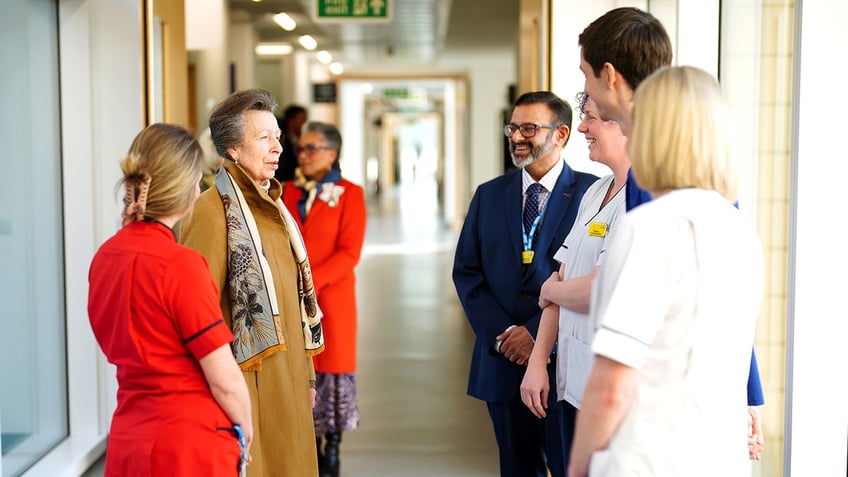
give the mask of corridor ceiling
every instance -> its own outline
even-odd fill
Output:
[[[391,0],[390,20],[382,23],[353,21],[341,22],[323,22],[313,20],[317,0],[229,0],[231,22],[249,22],[253,24],[260,42],[287,42],[300,49],[297,38],[303,34],[311,34],[319,43],[318,49],[326,49],[337,59],[347,65],[363,65],[371,62],[397,59],[405,62],[430,63],[447,49],[463,50],[509,48],[515,45],[518,25],[518,0]],[[272,15],[286,11],[297,23],[297,28],[289,33],[273,22]]]

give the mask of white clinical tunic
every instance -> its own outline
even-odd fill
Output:
[[[592,293],[591,319],[599,325],[593,344],[593,352],[638,370],[639,378],[635,400],[606,448],[593,454],[590,464],[590,476],[648,475],[653,476],[750,476],[747,442],[747,405],[746,386],[756,323],[763,291],[763,268],[762,249],[753,227],[732,204],[716,192],[690,188],[670,192],[626,214],[607,247],[606,258]]]
[[[554,257],[557,261],[565,266],[564,280],[589,275],[595,267],[600,266],[604,255],[604,246],[615,229],[618,218],[625,215],[625,191],[623,187],[602,209],[601,204],[614,180],[614,175],[609,175],[597,180],[585,193],[580,204],[577,217],[572,228]],[[558,400],[565,400],[578,408],[594,360],[591,345],[595,327],[590,323],[588,314],[576,312],[560,306],[557,348],[557,392]]]

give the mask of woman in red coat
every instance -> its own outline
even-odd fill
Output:
[[[366,212],[363,189],[341,177],[339,157],[342,141],[338,129],[330,124],[314,122],[306,126],[298,144],[296,180],[285,184],[283,200],[301,228],[311,266],[319,306],[323,313],[322,323],[326,347],[323,353],[314,357],[317,385],[316,405],[313,411],[321,472],[322,476],[338,477],[339,467],[338,449],[342,432],[358,428],[359,416],[355,383],[357,328],[354,269],[359,260],[364,239]]]
[[[246,384],[230,348],[233,335],[222,319],[217,288],[203,255],[177,243],[172,227],[191,210],[199,194],[204,155],[196,139],[183,127],[158,123],[148,127],[138,134],[121,166],[123,173],[121,184],[125,187],[123,227],[99,248],[92,261],[89,273],[88,313],[93,332],[107,359],[117,367],[117,407],[113,416],[107,445],[105,476],[176,476],[235,477],[241,456],[235,423],[240,425],[248,447],[252,439],[251,405]]]

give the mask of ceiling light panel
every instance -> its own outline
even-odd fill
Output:
[[[292,31],[298,26],[295,20],[285,12],[281,12],[273,16],[274,22],[278,24],[283,30],[288,31]]]
[[[317,41],[312,36],[307,34],[308,35],[301,35],[298,40],[298,41],[302,47],[308,50],[313,50],[317,48]]]
[[[288,55],[292,53],[294,49],[292,45],[287,43],[260,43],[254,48],[257,55],[267,56],[284,55]]]

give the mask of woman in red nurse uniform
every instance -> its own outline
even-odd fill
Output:
[[[222,320],[218,293],[205,259],[197,252],[177,243],[172,227],[189,212],[198,196],[203,166],[203,152],[190,132],[175,125],[155,124],[138,133],[121,165],[123,176],[120,183],[125,189],[123,227],[97,250],[90,267],[88,308],[91,327],[107,359],[117,367],[118,397],[107,444],[105,476],[235,476],[242,456],[234,425],[240,425],[248,447],[253,434],[248,389],[229,346],[234,336]]]

